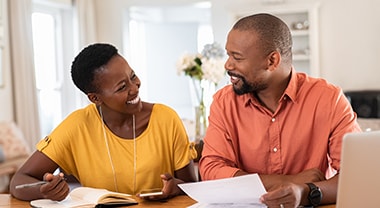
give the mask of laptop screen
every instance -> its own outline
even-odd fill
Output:
[[[368,208],[375,207],[380,207],[380,131],[371,131],[373,132],[350,133],[345,135],[343,139],[341,163],[341,167],[339,175],[337,202],[337,208],[353,208],[364,207]]]

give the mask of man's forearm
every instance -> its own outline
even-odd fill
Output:
[[[316,182],[315,181],[315,185],[319,187],[321,190],[323,195],[321,204],[332,204],[336,203],[337,195],[337,191],[339,175],[337,173],[336,175],[329,179],[324,181]]]

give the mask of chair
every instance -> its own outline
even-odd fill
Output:
[[[9,187],[9,182],[13,175],[17,170],[25,161],[29,156],[31,152],[27,144],[21,131],[17,125],[13,122],[8,122],[2,121],[0,124],[0,192],[5,193],[3,192],[8,192]]]

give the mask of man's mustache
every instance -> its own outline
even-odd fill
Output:
[[[242,76],[229,71],[227,73],[229,76],[233,76],[244,80],[244,77]]]

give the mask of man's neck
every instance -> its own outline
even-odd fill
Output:
[[[262,106],[266,107],[269,110],[273,113],[275,112],[279,104],[280,99],[285,91],[289,83],[291,77],[291,73],[285,78],[281,80],[283,81],[279,81],[277,85],[272,85],[266,89],[261,91],[257,93],[255,93],[255,97],[258,99]]]

